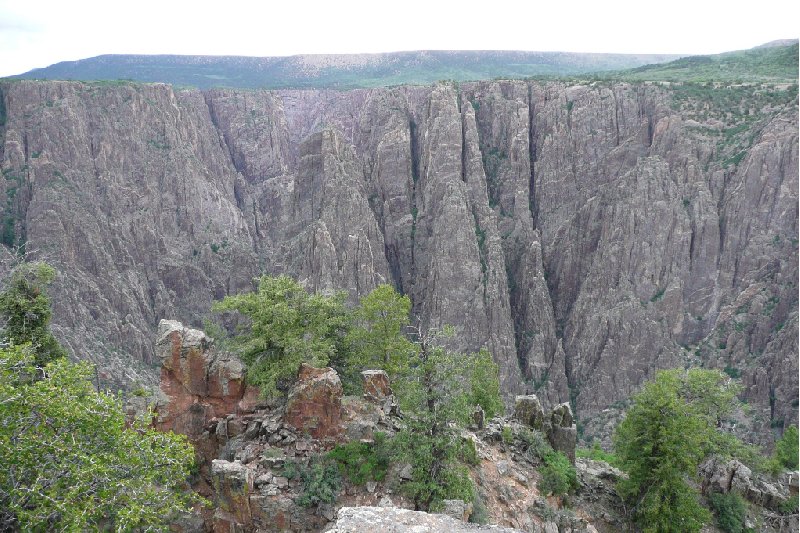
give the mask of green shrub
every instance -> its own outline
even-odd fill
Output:
[[[485,504],[483,496],[479,493],[477,493],[473,501],[473,511],[469,518],[469,522],[482,525],[488,524],[490,519],[489,512]]]
[[[728,533],[743,533],[745,530],[745,523],[746,507],[744,502],[740,495],[733,492],[726,493],[728,494],[716,493],[709,494],[709,503],[717,518],[717,523],[722,530]]]
[[[539,487],[544,494],[565,495],[578,487],[577,475],[575,469],[571,464],[566,456],[560,452],[552,451],[544,456],[544,464],[539,470],[541,477]]]
[[[463,438],[459,444],[456,454],[459,461],[469,465],[476,466],[480,464],[480,461],[475,444],[471,439]]]
[[[796,493],[787,500],[779,505],[779,511],[784,514],[798,514],[798,496]]]
[[[338,445],[328,454],[328,458],[332,459],[338,464],[340,472],[353,484],[360,485],[368,481],[380,481],[384,479],[390,463],[390,446],[384,433],[375,432],[375,441],[371,444],[353,441],[343,445]]]
[[[776,442],[774,456],[780,465],[788,469],[793,470],[798,469],[798,441],[799,437],[798,432],[798,428],[791,424],[784,432],[783,436]]]
[[[547,441],[543,434],[539,431],[526,428],[521,428],[516,436],[521,442],[521,446],[527,457],[533,461],[540,461],[544,459],[546,455],[553,453],[553,449]]]
[[[296,499],[296,503],[303,507],[317,506],[321,503],[334,503],[341,487],[341,477],[337,463],[327,460],[313,460],[307,466],[297,462],[287,462],[284,467],[284,476],[290,479],[300,479],[303,484],[302,494]]]
[[[514,437],[512,429],[510,426],[504,426],[501,431],[501,439],[504,444],[509,444],[513,442],[513,437]]]
[[[619,460],[615,454],[607,452],[600,447],[599,443],[595,442],[591,448],[580,448],[576,449],[576,457],[590,459],[605,462],[612,466],[619,467]]]

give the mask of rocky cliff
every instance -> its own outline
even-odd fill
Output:
[[[252,278],[261,273],[289,273],[315,290],[346,289],[354,300],[385,281],[412,297],[414,314],[427,326],[456,325],[458,349],[489,347],[498,363],[506,396],[534,391],[549,406],[570,400],[586,435],[607,433],[625,399],[659,368],[693,365],[715,366],[743,379],[753,415],[747,426],[771,440],[764,428],[798,422],[798,112],[796,87],[503,81],[348,91],[179,90],[167,85],[19,81],[0,83],[0,159],[2,163],[2,241],[8,249],[23,245],[29,256],[50,261],[60,272],[52,291],[54,332],[76,356],[99,363],[101,379],[116,386],[156,383],[156,362],[150,342],[160,319],[173,316],[199,326],[214,299],[252,287]]]

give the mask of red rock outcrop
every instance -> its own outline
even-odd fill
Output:
[[[258,397],[258,390],[245,384],[243,364],[234,356],[214,349],[212,340],[201,331],[184,327],[179,321],[160,320],[159,333],[155,348],[156,355],[161,359],[161,389],[167,398],[167,402],[157,407],[156,428],[163,431],[169,430],[186,435],[193,441],[202,434],[208,423],[215,418],[252,411]]]
[[[299,431],[304,432],[318,440],[338,438],[342,433],[341,421],[342,417],[342,403],[343,389],[337,373],[331,368],[315,368],[304,363],[300,369],[297,382],[290,392],[287,401],[285,415],[285,423]]]

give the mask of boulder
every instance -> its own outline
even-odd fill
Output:
[[[569,458],[571,463],[575,464],[575,450],[577,438],[577,429],[572,411],[569,403],[563,403],[558,405],[551,411],[550,416],[546,418],[541,403],[536,395],[516,396],[514,412],[514,418],[523,424],[536,430],[541,431],[545,434],[550,444],[555,450],[563,453]]]
[[[529,426],[534,429],[541,430],[545,422],[544,412],[541,403],[536,395],[526,395],[522,396],[516,396],[514,411],[514,418],[523,424]]]
[[[476,405],[473,411],[471,416],[472,420],[472,424],[476,429],[480,430],[484,429],[485,425],[485,413],[483,409],[480,405]]]
[[[791,488],[788,484],[784,486],[774,484],[752,473],[750,469],[735,459],[727,461],[714,457],[701,464],[698,470],[702,478],[702,491],[707,494],[713,492],[727,493],[733,491],[737,492],[750,501],[758,505],[774,510],[779,510],[791,495]]]
[[[363,394],[365,399],[374,403],[383,405],[387,399],[391,398],[393,394],[387,373],[382,370],[366,370],[361,372],[363,387]]]
[[[216,459],[212,462],[211,471],[215,500],[219,516],[215,516],[215,530],[217,522],[226,523],[239,527],[248,525],[252,520],[250,505],[250,496],[254,490],[255,471],[239,462],[232,462]]]
[[[473,511],[473,505],[462,500],[458,499],[453,499],[449,500],[443,500],[443,508],[440,514],[444,514],[462,522],[468,522],[469,518]]]
[[[549,423],[546,427],[547,438],[554,450],[564,453],[573,465],[575,464],[575,452],[577,437],[577,430],[569,403],[562,403],[554,408],[551,414]]]
[[[296,384],[291,389],[288,396],[284,420],[285,424],[316,439],[335,439],[341,436],[342,402],[343,389],[338,374],[331,368],[316,368],[304,363],[301,366]]]

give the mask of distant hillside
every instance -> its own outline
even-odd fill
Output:
[[[462,81],[539,76],[567,76],[612,70],[616,71],[675,60],[679,55],[653,55],[496,51],[416,51],[379,54],[335,55],[302,55],[287,57],[196,56],[162,55],[105,55],[77,61],[63,62],[13,77],[28,79],[101,80],[127,79],[143,82],[162,82],[205,89],[215,87],[258,88],[349,88],[387,86],[405,84],[426,84],[447,79]]]
[[[621,72],[604,72],[598,77],[607,79],[637,81],[724,82],[798,82],[798,40],[784,40],[769,43],[747,50],[730,52],[716,55],[684,57],[667,63],[642,66]]]

